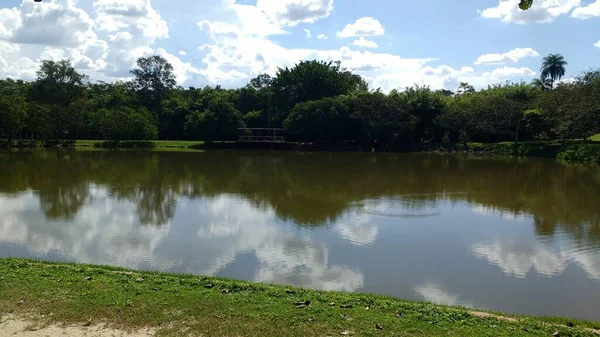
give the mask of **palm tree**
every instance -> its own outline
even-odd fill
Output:
[[[565,61],[563,56],[559,54],[550,54],[543,58],[541,70],[541,79],[550,79],[550,87],[552,90],[555,80],[559,80],[564,76],[565,72],[565,67],[568,63]]]
[[[547,89],[550,89],[552,84],[550,79],[538,78],[540,79],[536,79],[532,80],[531,85],[532,87],[541,89],[541,91],[543,91]]]

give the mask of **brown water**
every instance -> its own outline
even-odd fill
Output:
[[[570,316],[600,320],[600,167],[564,164],[549,160],[479,159],[448,155],[418,154],[311,153],[214,151],[204,152],[90,151],[42,150],[32,151],[0,152],[0,256],[15,256],[122,266],[131,268],[214,275],[322,289],[381,293],[408,299],[467,306],[515,313]]]

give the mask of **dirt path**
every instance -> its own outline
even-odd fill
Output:
[[[32,318],[18,317],[11,315],[0,318],[0,337],[13,337],[17,336],[34,337],[51,337],[55,336],[74,337],[124,337],[128,336],[139,337],[148,337],[154,335],[154,331],[150,330],[128,331],[112,329],[103,324],[86,326],[80,325],[65,326],[49,325],[41,325]]]

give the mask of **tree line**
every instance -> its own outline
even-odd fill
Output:
[[[34,82],[10,79],[0,80],[0,137],[11,139],[83,139],[122,140],[182,139],[210,141],[238,139],[240,128],[270,127],[285,128],[287,140],[310,142],[352,142],[372,146],[389,148],[415,142],[460,142],[466,145],[468,141],[514,141],[540,139],[584,139],[600,131],[600,69],[587,71],[569,82],[558,82],[565,73],[566,60],[557,53],[544,58],[541,69],[541,78],[529,83],[504,83],[477,90],[467,83],[461,83],[457,91],[437,90],[417,85],[385,94],[379,90],[372,90],[362,77],[341,66],[340,62],[302,61],[290,68],[279,68],[274,76],[259,75],[242,88],[226,90],[220,87],[186,88],[177,87],[172,65],[159,55],[138,59],[130,81],[90,83],[87,77],[77,72],[68,60],[42,62]]]

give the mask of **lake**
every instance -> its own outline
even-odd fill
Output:
[[[473,307],[512,313],[564,316],[600,320],[600,170],[599,166],[567,164],[544,159],[494,159],[432,154],[315,153],[239,151],[182,152],[63,150],[43,150],[0,152],[0,256],[112,265],[130,268],[220,276],[321,289],[379,293],[407,299]]]

